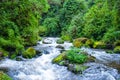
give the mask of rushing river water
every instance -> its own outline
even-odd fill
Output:
[[[96,50],[83,48],[82,49],[86,51],[91,55],[97,58],[96,61],[97,62],[88,63],[84,64],[90,67],[89,68],[85,70],[82,74],[75,74],[67,70],[67,68],[63,66],[55,65],[57,64],[52,64],[51,62],[53,58],[60,54],[60,49],[56,48],[57,45],[60,45],[56,43],[56,40],[59,38],[48,38],[46,39],[52,43],[50,44],[43,44],[42,42],[38,42],[38,46],[37,44],[34,48],[37,50],[43,51],[43,55],[36,58],[30,59],[25,59],[22,61],[18,61],[7,59],[4,60],[0,62],[0,67],[4,68],[8,68],[8,73],[13,79],[14,80],[120,80],[120,74],[117,69],[110,67],[109,67],[104,64],[108,64],[114,62],[117,64],[120,64],[120,55],[118,54],[108,54],[103,51]],[[73,45],[70,43],[66,42],[64,44],[60,44],[67,50]],[[48,54],[45,54],[46,53]]]

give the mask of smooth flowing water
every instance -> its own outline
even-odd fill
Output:
[[[113,55],[109,54],[109,55],[107,54],[103,51],[93,50],[91,49],[81,48],[86,51],[91,55],[97,58],[97,62],[89,63],[84,64],[90,67],[89,68],[85,70],[82,74],[75,74],[67,70],[67,68],[63,66],[55,65],[57,64],[52,64],[52,59],[58,55],[59,55],[61,50],[55,46],[60,45],[56,43],[56,40],[59,38],[48,38],[45,40],[49,42],[52,44],[44,44],[41,42],[37,42],[39,43],[35,46],[34,47],[35,49],[43,52],[43,55],[36,58],[30,59],[25,59],[22,61],[18,61],[7,59],[4,60],[0,62],[0,68],[6,68],[8,69],[8,73],[13,79],[14,80],[120,80],[120,75],[117,69],[115,69],[111,67],[105,66],[104,62],[105,63],[109,63],[110,61],[113,62],[113,61],[117,63],[118,65],[120,62],[120,55],[116,55],[116,54]],[[73,45],[70,43],[66,42],[63,44],[59,44],[65,48],[65,50],[71,49],[69,48]]]

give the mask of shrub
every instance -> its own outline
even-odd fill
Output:
[[[116,40],[118,41],[114,42],[114,46],[120,46],[120,40]]]
[[[83,52],[78,49],[74,48],[75,49],[72,49],[68,51],[67,51],[66,55],[66,59],[73,63],[77,63],[81,64],[87,61],[87,56],[84,54],[81,53]]]
[[[59,44],[63,44],[64,42],[64,40],[60,39],[58,39],[57,42]]]
[[[67,41],[72,41],[72,39],[70,35],[62,35],[61,38],[62,40]]]
[[[1,1],[0,2],[0,15],[1,13],[0,20],[0,47],[6,51],[11,52],[9,53],[15,52],[17,55],[20,51],[22,52],[24,51],[24,47],[30,45],[34,45],[37,41],[39,37],[39,29],[40,31],[39,25],[39,21],[41,13],[46,12],[49,6],[48,7],[47,0],[25,0],[27,1],[21,0],[22,1],[18,0],[10,1],[3,0]]]
[[[98,41],[94,43],[93,48],[104,49],[106,48],[106,44],[103,42]]]
[[[13,79],[9,77],[9,76],[2,72],[0,72],[0,80],[11,80]]]

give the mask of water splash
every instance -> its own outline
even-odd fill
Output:
[[[56,40],[60,38],[47,38],[47,39],[51,39],[49,40],[53,42],[50,44],[42,44],[42,41],[37,43],[39,44],[33,48],[40,50],[46,50],[50,53],[48,54],[44,54],[43,52],[43,55],[36,58],[30,59],[24,59],[24,61],[18,61],[7,59],[4,60],[0,62],[0,67],[4,67],[8,68],[8,73],[13,79],[14,80],[118,80],[120,79],[120,75],[116,69],[109,67],[105,66],[104,64],[96,63],[86,63],[85,65],[89,66],[89,68],[84,71],[83,74],[75,74],[67,70],[67,67],[61,66],[54,64],[51,63],[52,59],[58,55],[60,54],[60,50],[57,48],[56,47],[58,44],[57,45]],[[103,54],[101,55],[102,52],[97,51],[89,49],[84,49],[87,51],[92,55],[104,62],[104,61],[108,61],[106,59],[111,58],[112,59],[118,61],[118,60],[112,58],[116,57],[117,56],[111,57],[111,55],[106,55],[103,51]],[[65,44],[59,44],[61,45],[67,50],[72,46],[72,44],[67,42],[63,43]],[[100,57],[102,56],[106,56],[104,60],[103,58]]]

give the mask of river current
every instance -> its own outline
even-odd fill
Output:
[[[18,61],[7,59],[3,59],[5,60],[0,61],[0,68],[6,68],[8,69],[8,73],[13,79],[14,80],[120,80],[120,74],[117,69],[104,64],[108,64],[114,62],[119,65],[120,63],[120,54],[107,54],[105,51],[101,50],[97,50],[85,48],[81,48],[86,51],[92,56],[96,57],[96,62],[86,63],[84,64],[90,67],[84,71],[83,72],[82,74],[75,74],[67,70],[67,67],[56,65],[58,64],[52,64],[52,59],[59,55],[61,52],[62,51],[58,48],[55,47],[58,45],[64,46],[65,50],[71,49],[70,48],[72,45],[72,43],[66,42],[63,44],[57,44],[56,41],[59,38],[53,38],[49,37],[45,39],[51,42],[50,44],[43,44],[42,41],[38,42],[39,43],[35,46],[33,47],[37,50],[42,51],[42,56],[40,56],[30,59],[23,59],[22,61]],[[46,53],[47,51],[47,55]]]

